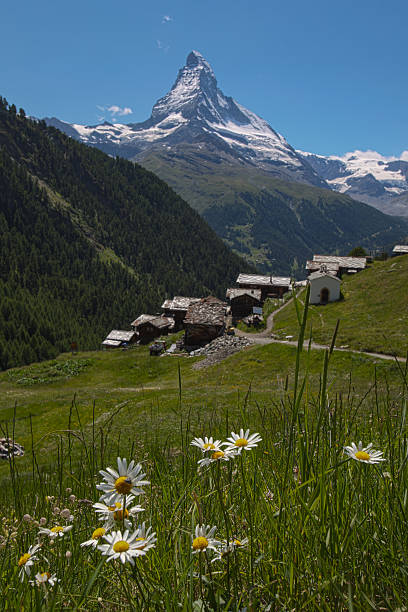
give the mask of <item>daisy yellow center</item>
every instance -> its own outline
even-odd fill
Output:
[[[92,535],[92,539],[97,540],[103,536],[104,536],[106,532],[105,528],[98,528],[96,529],[95,529]]]
[[[234,545],[237,546],[237,547],[242,545],[240,540],[236,540],[238,539],[234,540]]]
[[[370,459],[370,455],[364,451],[358,451],[355,453],[355,457],[360,460],[365,461],[371,460]]]
[[[222,451],[217,451],[213,453],[212,453],[211,457],[213,460],[217,460],[223,457],[226,454]]]
[[[126,476],[120,476],[115,482],[115,488],[118,493],[124,495],[129,494],[132,488],[132,483],[130,478]]]
[[[120,540],[113,545],[113,548],[114,552],[119,553],[125,552],[128,551],[129,547],[128,541]]]
[[[244,447],[248,445],[248,440],[247,440],[244,438],[238,438],[240,439],[235,440],[235,446],[240,447]]]
[[[123,510],[118,510],[113,513],[114,518],[116,521],[120,521],[123,520],[124,516],[126,519],[129,515],[129,513],[127,509],[125,509],[124,513]]]
[[[205,537],[201,536],[194,539],[192,545],[193,549],[202,551],[208,547],[208,541]]]
[[[145,538],[141,537],[137,538],[136,538],[135,542],[144,542],[145,540]],[[138,548],[143,549],[145,546],[145,544],[140,544],[139,543]]]
[[[52,575],[48,572],[44,572],[40,574],[41,578],[46,578],[48,580],[51,576]]]
[[[54,533],[59,533],[64,531],[64,528],[61,526],[56,526],[52,528],[51,529],[50,531]]]
[[[203,447],[205,450],[210,449],[214,449],[215,447],[216,446],[212,443],[205,443],[203,446]]]
[[[28,560],[29,560],[31,556],[29,553],[24,553],[20,558],[18,562],[18,566],[20,567],[26,564]]]

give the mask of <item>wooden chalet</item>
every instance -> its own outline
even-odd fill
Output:
[[[163,311],[163,316],[174,318],[174,330],[177,331],[183,327],[183,322],[188,310],[189,306],[194,303],[200,301],[200,298],[179,296],[174,296],[174,299],[168,299],[164,301],[161,307]]]
[[[249,315],[253,314],[253,308],[261,306],[261,289],[252,289],[230,288],[226,291],[226,296],[229,301],[233,321],[240,319]]]
[[[309,274],[320,271],[322,269],[330,274],[334,274],[340,278],[344,274],[354,274],[366,268],[367,264],[367,257],[355,257],[326,255],[314,255],[312,261],[309,260],[306,264],[306,268]]]
[[[137,339],[137,335],[134,331],[112,330],[106,338],[102,343],[103,348],[108,349],[114,348],[118,348],[136,343]]]
[[[174,320],[168,317],[148,315],[142,315],[131,324],[137,331],[139,341],[143,344],[149,343],[149,342],[162,335],[166,335],[170,332],[174,330]]]
[[[209,296],[191,304],[188,309],[184,320],[185,334],[185,346],[201,346],[208,343],[217,337],[223,334],[225,328],[227,304],[215,297]]]
[[[261,290],[261,302],[263,303],[267,297],[281,298],[286,292],[290,291],[291,287],[291,279],[288,277],[281,277],[269,275],[261,275],[239,274],[236,282],[241,289]]]

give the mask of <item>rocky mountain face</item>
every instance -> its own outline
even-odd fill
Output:
[[[401,158],[387,158],[374,151],[355,151],[342,156],[323,156],[305,152],[297,151],[300,156],[312,166],[315,171],[327,184],[329,188],[371,205],[388,214],[404,216],[408,216],[408,152],[404,153]]]
[[[186,64],[179,72],[171,91],[157,101],[152,110],[151,117],[145,122],[125,125],[105,123],[94,126],[71,125],[54,118],[45,118],[46,122],[85,143],[99,148],[112,155],[118,155],[139,162],[149,153],[177,147],[181,144],[192,144],[198,149],[209,149],[213,156],[218,154],[221,159],[261,169],[276,177],[323,187],[327,186],[303,156],[298,154],[268,123],[224,94],[218,87],[216,78],[210,65],[198,51],[193,51],[187,57]]]
[[[352,175],[341,159],[331,160],[297,151],[265,121],[219,90],[213,69],[200,53],[192,50],[170,91],[154,105],[150,118],[146,122],[126,125],[106,123],[94,126],[70,125],[55,119],[46,119],[47,123],[59,128],[74,138],[111,154],[139,162],[164,180],[196,210],[231,248],[260,270],[268,272],[303,275],[304,260],[316,252],[347,252],[359,243],[367,248],[386,247],[405,238],[408,233],[406,224],[352,199],[339,188],[339,176],[346,176],[354,180],[354,189],[358,189],[359,175]]]

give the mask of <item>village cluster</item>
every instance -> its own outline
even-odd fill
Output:
[[[190,351],[203,346],[229,331],[230,327],[243,319],[249,322],[262,319],[262,307],[267,298],[282,299],[294,287],[298,288],[310,284],[310,303],[323,305],[340,299],[340,291],[341,279],[344,274],[355,274],[367,267],[370,257],[357,257],[326,255],[314,255],[313,259],[306,262],[307,278],[303,281],[294,281],[289,277],[284,277],[269,275],[239,274],[235,287],[227,288],[225,302],[213,296],[200,298],[194,297],[176,296],[163,302],[160,314],[141,314],[130,324],[131,330],[112,330],[101,344],[106,349],[132,346],[137,343],[147,344],[162,336],[184,329],[184,337],[174,349],[183,347]],[[408,246],[397,245],[392,254],[399,255],[408,251]]]

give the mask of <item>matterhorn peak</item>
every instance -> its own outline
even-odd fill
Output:
[[[212,69],[210,65],[205,59],[202,54],[195,50],[192,50],[187,57],[186,62],[186,67],[192,68],[191,67],[201,66],[205,68],[211,72],[213,75],[213,73]]]

